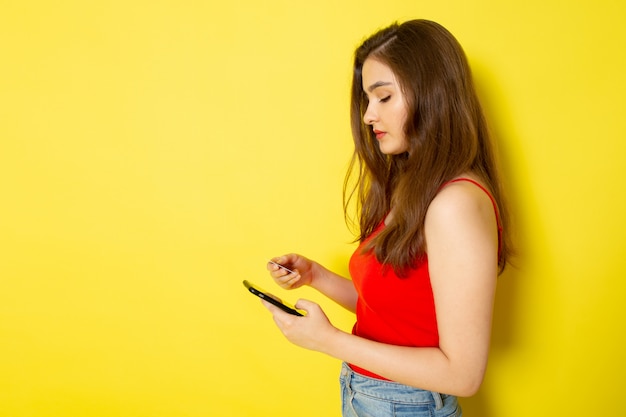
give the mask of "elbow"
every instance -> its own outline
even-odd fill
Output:
[[[482,384],[484,375],[482,373],[478,375],[467,375],[458,379],[459,384],[455,386],[454,392],[450,393],[451,394],[460,397],[471,397],[475,395],[479,390]]]
[[[475,395],[479,390],[481,384],[480,383],[478,384],[471,384],[473,385],[468,384],[467,386],[459,387],[459,390],[454,395],[458,397],[471,397]]]
[[[450,374],[449,373],[450,380],[455,382],[450,386],[454,392],[447,393],[459,397],[472,397],[479,391],[482,385],[486,371],[487,365],[486,357],[483,361],[481,358],[469,357],[462,360],[458,360],[451,363],[452,366],[449,368]]]

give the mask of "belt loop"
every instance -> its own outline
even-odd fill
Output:
[[[443,400],[441,394],[440,394],[436,392],[431,392],[435,402],[435,409],[438,410],[442,408],[443,408]]]
[[[351,383],[352,371],[348,364],[344,362],[342,365],[342,375],[343,373],[345,383],[349,390],[351,391]]]

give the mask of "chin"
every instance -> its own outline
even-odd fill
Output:
[[[407,152],[407,150],[403,148],[387,148],[383,146],[380,146],[380,150],[383,154],[391,156],[403,154]]]
[[[398,155],[406,153],[409,147],[404,144],[392,143],[379,142],[379,148],[382,153],[386,155]]]

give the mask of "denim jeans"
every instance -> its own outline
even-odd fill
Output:
[[[372,378],[354,372],[345,362],[342,367],[340,382],[342,394],[342,417],[461,417],[462,413],[456,397],[419,389],[394,382]]]

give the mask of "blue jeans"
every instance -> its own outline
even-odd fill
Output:
[[[342,394],[342,417],[459,417],[463,416],[456,397],[423,390],[404,385],[399,383],[372,378],[354,372],[348,365],[344,363],[341,370],[340,382]]]

